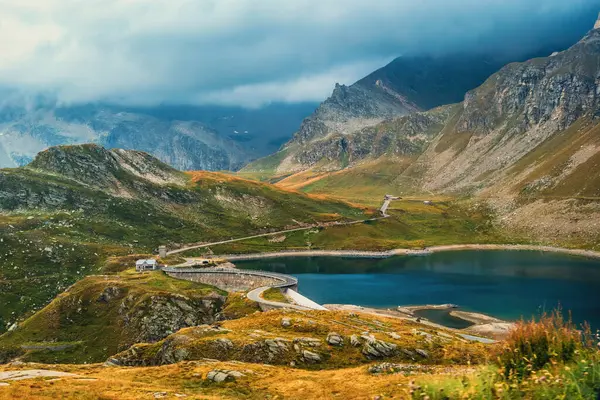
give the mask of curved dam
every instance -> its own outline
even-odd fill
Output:
[[[298,279],[292,276],[273,272],[254,270],[239,270],[234,268],[212,267],[203,268],[187,267],[166,267],[161,270],[171,277],[215,286],[227,291],[240,292],[247,292],[247,298],[258,303],[263,311],[275,308],[289,308],[301,310],[328,310],[297,292]],[[271,288],[279,288],[293,303],[283,303],[262,299],[262,293]]]
[[[271,287],[276,288],[297,290],[298,281],[295,277],[288,275],[272,272],[253,270],[240,270],[233,268],[229,268],[209,267],[205,268],[183,267],[166,267],[162,269],[166,274],[174,278],[212,285],[227,291],[247,291],[263,287]]]

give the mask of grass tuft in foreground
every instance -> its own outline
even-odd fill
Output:
[[[444,400],[448,399],[570,399],[595,399],[600,389],[600,335],[591,335],[589,326],[579,330],[558,311],[545,315],[538,321],[524,322],[518,323],[507,339],[497,346],[495,361],[488,366],[480,369],[474,374],[450,378],[438,377],[411,383],[411,393],[414,399]]]

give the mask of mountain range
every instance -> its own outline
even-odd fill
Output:
[[[0,167],[9,167],[28,164],[38,152],[49,147],[64,144],[96,143],[111,148],[135,149],[149,152],[173,167],[184,170],[235,170],[252,160],[276,151],[291,135],[304,117],[314,109],[315,105],[310,103],[290,104],[274,104],[258,109],[246,109],[238,107],[164,105],[151,107],[130,107],[105,104],[60,105],[50,96],[36,96],[32,99],[20,93],[0,91],[0,118]]]
[[[395,104],[410,105],[414,112],[394,117],[384,112],[376,114],[352,101],[343,101],[351,92],[370,87],[370,91],[383,94],[398,93],[378,74],[349,88],[338,87],[331,98],[322,104],[315,114],[305,120],[297,133],[278,153],[250,164],[242,172],[246,175],[270,180],[280,186],[309,192],[336,195],[358,201],[367,193],[377,199],[385,193],[466,196],[484,200],[498,211],[502,221],[514,228],[535,233],[541,239],[554,240],[560,237],[580,238],[588,243],[597,243],[600,212],[596,201],[600,196],[599,107],[600,81],[600,29],[594,28],[574,45],[563,51],[517,63],[508,64],[492,75],[479,86],[467,92],[462,102],[440,106],[424,112],[416,111],[436,104],[424,102],[427,97],[401,96]],[[334,113],[340,118],[333,124],[329,111],[342,103],[346,111]],[[377,105],[391,104],[388,97]]]
[[[544,55],[561,45],[556,43],[544,46],[532,54],[454,53],[439,56],[409,55],[399,57],[350,86],[336,85],[332,95],[320,105],[311,102],[294,104],[276,103],[254,109],[208,105],[177,105],[131,106],[108,103],[65,104],[50,94],[32,94],[14,89],[0,88],[0,168],[26,165],[39,152],[51,146],[70,144],[95,143],[108,148],[119,148],[146,151],[175,168],[182,170],[237,170],[252,161],[276,152],[295,134],[292,142],[301,145],[308,141],[336,132],[346,134],[387,119],[430,109],[436,106],[460,101],[466,91],[474,88],[508,62],[522,60],[535,55]]]

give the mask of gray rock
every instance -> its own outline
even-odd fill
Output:
[[[318,354],[307,350],[303,350],[302,352],[302,356],[304,360],[310,363],[316,363],[321,362],[321,356]]]
[[[371,334],[363,334],[360,336],[365,342],[369,343],[373,343],[376,341],[375,337]]]
[[[207,380],[219,383],[220,382],[227,382],[234,381],[238,378],[244,377],[244,374],[238,371],[228,370],[211,370],[207,375]]]
[[[283,319],[282,317],[281,323],[282,327],[289,327],[291,326],[291,322],[290,318],[284,317]]]
[[[401,336],[395,332],[389,332],[388,335],[389,336],[394,339],[398,340],[401,339]]]
[[[397,353],[397,345],[379,340],[376,340],[372,342],[366,342],[363,347],[361,351],[363,355],[369,359],[375,359],[387,357],[391,357]]]
[[[412,351],[404,348],[400,348],[400,351],[406,355],[411,358],[413,358],[415,357],[415,353]]]
[[[318,347],[322,345],[322,341],[318,339],[305,337],[300,337],[302,338],[295,338],[293,342],[302,346],[314,347]]]
[[[329,333],[326,339],[327,343],[333,346],[343,346],[343,341],[344,341],[343,337],[339,334],[335,332],[330,332],[332,333]]]
[[[353,334],[352,336],[351,334],[350,341],[351,345],[355,347],[359,347],[361,344],[361,342],[358,336]]]
[[[420,349],[415,349],[416,353],[420,355],[425,358],[429,358],[429,354],[426,350]]]

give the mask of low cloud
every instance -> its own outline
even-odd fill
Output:
[[[424,0],[417,2],[410,0],[260,0],[0,0],[0,87],[35,92],[54,92],[63,103],[106,101],[131,104],[182,103],[239,105],[255,107],[274,101],[294,102],[323,100],[336,82],[349,84],[401,54],[422,53],[440,53],[452,51],[524,52],[578,38],[592,25],[600,0]]]

